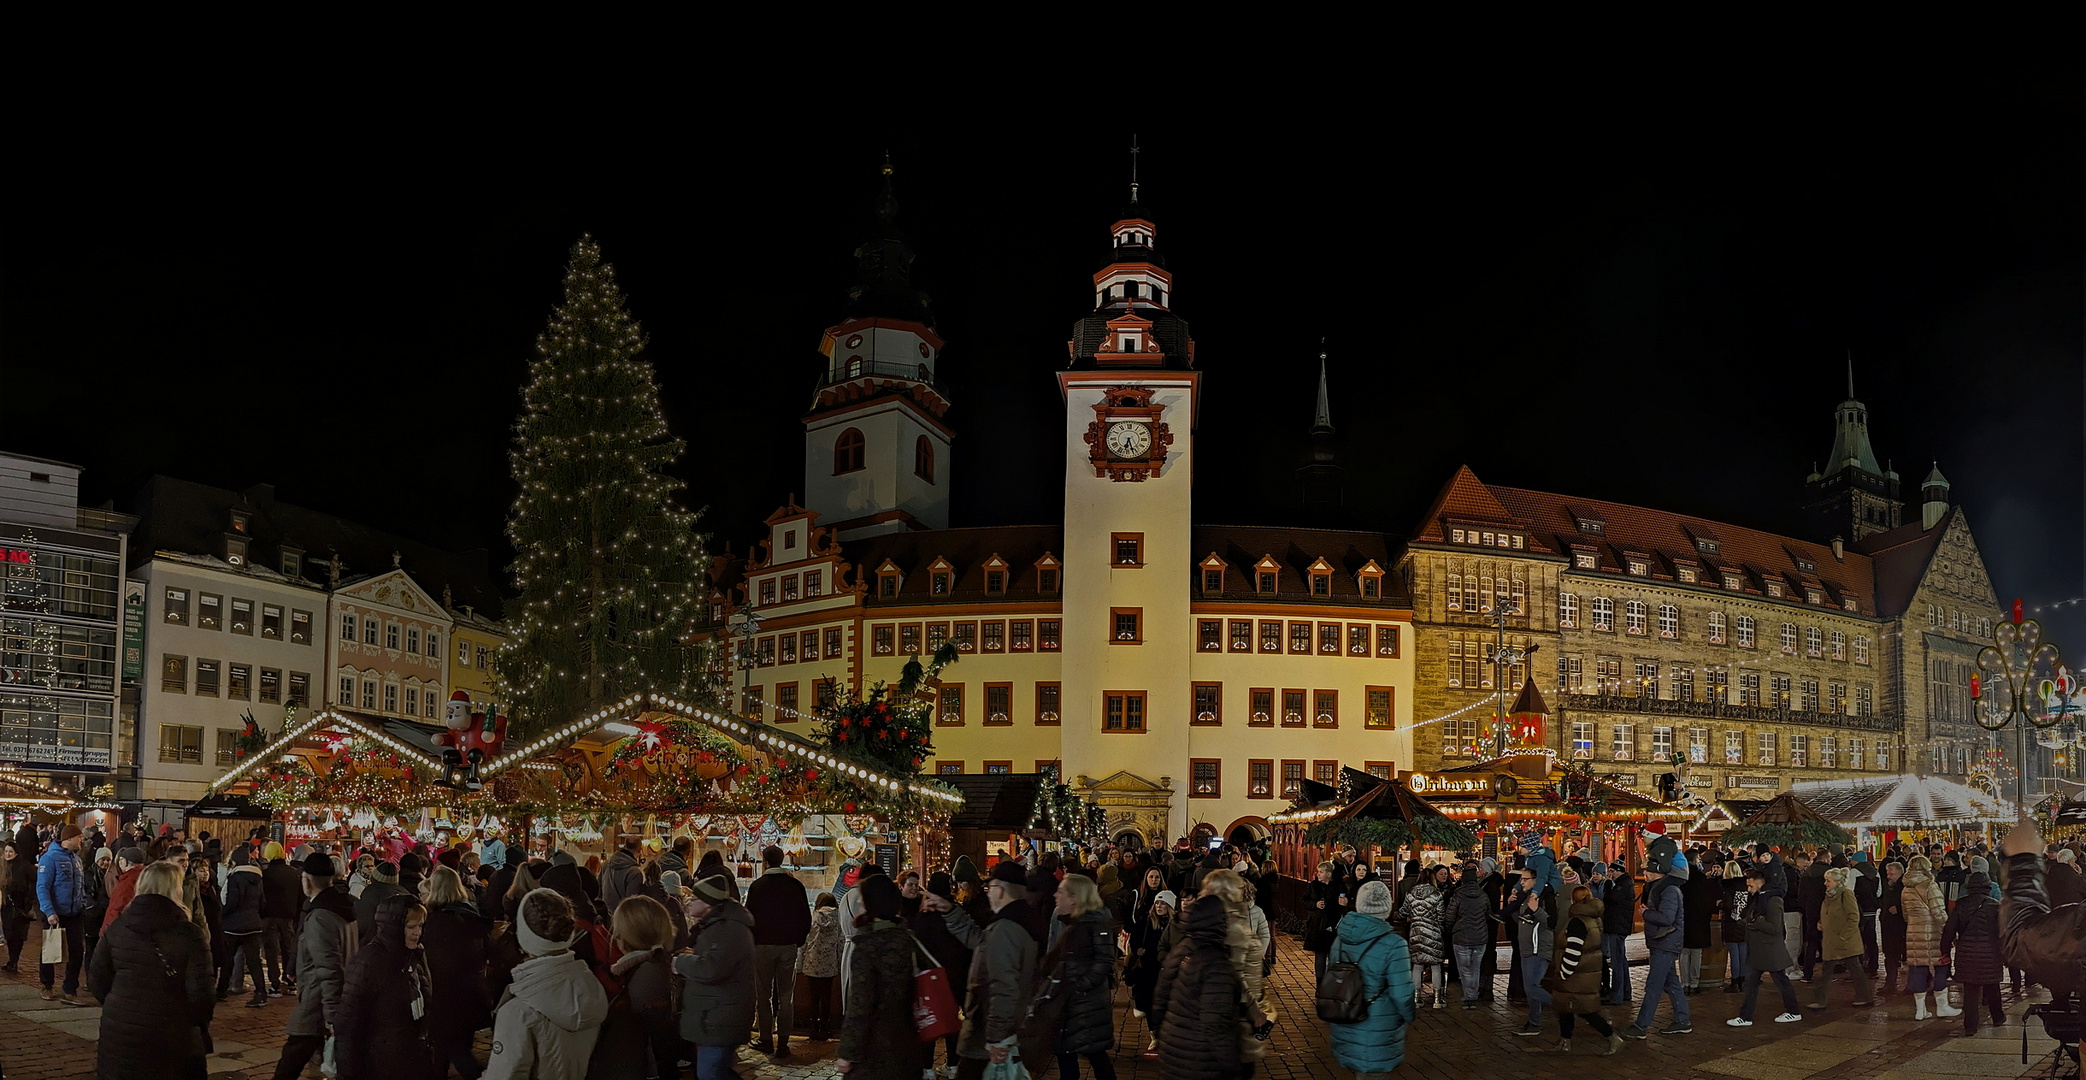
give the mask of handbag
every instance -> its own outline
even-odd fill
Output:
[[[920,1041],[929,1043],[959,1032],[961,1024],[953,991],[950,985],[946,969],[914,937],[913,942],[917,953],[925,958],[927,965],[916,972],[913,1016]]]

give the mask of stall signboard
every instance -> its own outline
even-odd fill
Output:
[[[1445,775],[1410,772],[1404,775],[1403,780],[1409,790],[1416,794],[1435,797],[1464,797],[1488,800],[1493,794],[1496,777],[1489,775],[1469,775],[1465,774]]]
[[[882,868],[886,875],[895,880],[899,871],[899,846],[892,844],[878,844],[875,851],[875,860],[877,865]]]
[[[133,680],[141,678],[143,669],[144,626],[146,601],[143,582],[126,582],[123,613],[122,648],[122,679]]]

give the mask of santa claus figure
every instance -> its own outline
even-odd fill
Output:
[[[446,704],[443,719],[444,731],[434,736],[433,743],[444,747],[445,772],[439,784],[475,791],[483,788],[477,772],[481,763],[497,755],[504,741],[506,718],[501,716],[488,717],[486,709],[474,707],[468,693],[460,689],[454,691]]]

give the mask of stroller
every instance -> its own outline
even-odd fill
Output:
[[[2070,1077],[2080,1077],[2080,1045],[2082,1030],[2086,1030],[2086,1015],[2082,1015],[2077,997],[2073,995],[2062,995],[2055,1000],[2029,1005],[2022,1016],[2022,1064],[2029,1063],[2028,1020],[2032,1017],[2040,1017],[2046,1034],[2057,1041],[2058,1047],[2049,1054],[2053,1060],[2053,1076],[2068,1075],[2059,1071],[2066,1057],[2071,1062]]]

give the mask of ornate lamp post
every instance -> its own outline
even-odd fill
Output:
[[[1500,598],[1495,600],[1493,611],[1497,625],[1497,644],[1491,658],[1494,669],[1496,708],[1493,735],[1496,757],[1505,757],[1508,745],[1504,673],[1506,669],[1527,659],[1540,649],[1540,644],[1524,649],[1508,647],[1505,642],[1506,621],[1509,616],[1520,614],[1519,605],[1511,599]]]
[[[1980,649],[1977,660],[1980,674],[1971,676],[1971,694],[1981,707],[1972,709],[1979,726],[1995,732],[2013,724],[2017,737],[2016,801],[2019,811],[2026,815],[2027,727],[2048,728],[2067,718],[2065,712],[2036,709],[2033,703],[2041,694],[2037,672],[2047,672],[2049,676],[2040,683],[2052,683],[2063,669],[2057,645],[2043,640],[2039,621],[2024,618],[2022,600],[2014,600],[2010,622],[2001,623],[1994,634],[1995,645]]]
[[[738,711],[742,713],[750,713],[749,703],[751,674],[758,663],[756,639],[761,627],[761,619],[748,609],[732,615],[728,624],[730,635],[738,640],[733,652],[736,664],[744,673]]]

